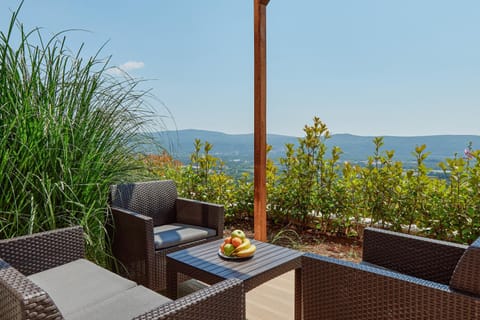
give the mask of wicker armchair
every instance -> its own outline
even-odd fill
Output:
[[[302,259],[302,282],[304,319],[348,320],[375,319],[448,319],[452,320],[469,319],[480,319],[480,238],[469,247],[461,245],[382,230],[367,228],[364,234],[363,263],[357,264],[308,253]]]
[[[124,276],[153,290],[160,291],[166,289],[166,254],[202,243],[219,239],[223,237],[224,221],[224,206],[203,202],[178,198],[175,183],[170,180],[146,182],[116,185],[111,186],[110,195],[110,201],[114,227],[111,233],[113,255],[120,263],[119,273]]]
[[[153,291],[104,269],[84,259],[84,241],[81,227],[72,227],[6,240],[0,240],[0,320],[53,319],[113,319],[117,320],[126,319],[200,319],[241,320],[245,319],[245,294],[242,281],[235,279],[226,280],[176,300],[171,300]]]

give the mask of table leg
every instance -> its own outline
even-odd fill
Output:
[[[296,270],[295,268],[295,307],[294,305],[295,311],[295,320],[301,320],[302,318],[302,313],[303,309],[302,302],[302,273],[301,275],[302,270],[301,268],[297,268]]]
[[[173,300],[177,299],[177,292],[178,280],[177,282],[178,275],[175,269],[170,266],[169,267],[169,262],[167,258],[166,269],[167,282],[166,284],[167,286],[166,291],[167,297]]]

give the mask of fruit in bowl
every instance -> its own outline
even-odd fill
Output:
[[[237,230],[233,230],[230,237],[226,237],[220,247],[220,252],[228,257],[244,258],[248,257],[253,256],[256,250],[256,246],[247,238],[242,230]]]

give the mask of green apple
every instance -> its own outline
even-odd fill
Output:
[[[246,237],[244,232],[241,230],[237,229],[237,230],[232,231],[231,236],[233,238],[237,237],[242,239],[242,241]]]
[[[235,249],[235,247],[231,244],[225,244],[224,249],[224,253],[226,256],[230,256],[233,252]]]

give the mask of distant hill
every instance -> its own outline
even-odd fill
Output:
[[[414,136],[410,137],[390,136],[384,136],[384,144],[381,150],[395,150],[395,159],[406,162],[415,160],[412,154],[416,146],[426,144],[426,152],[430,153],[428,158],[430,162],[435,161],[442,161],[446,158],[452,158],[456,155],[462,157],[464,154],[464,150],[471,141],[474,149],[480,148],[480,136],[472,135],[435,135],[433,136]],[[326,144],[330,146],[337,145],[344,151],[342,158],[354,160],[358,161],[365,160],[374,152],[373,136],[358,136],[347,134],[336,134]]]
[[[203,142],[207,141],[213,145],[212,153],[227,162],[232,161],[253,162],[253,134],[227,134],[219,132],[200,130],[179,130],[154,133],[154,139],[163,146],[169,145],[173,156],[184,163],[189,161],[189,156],[193,151],[194,140],[199,139]],[[417,136],[411,137],[385,136],[383,150],[395,150],[395,159],[407,163],[415,160],[412,154],[416,146],[426,144],[426,151],[431,153],[428,160],[432,167],[446,158],[452,158],[456,154],[462,157],[465,149],[471,141],[474,149],[480,148],[480,136],[470,135],[437,135],[433,136]],[[343,150],[342,161],[352,161],[357,162],[366,161],[374,152],[373,136],[357,136],[349,134],[336,134],[327,140],[327,147],[338,146]],[[270,158],[277,159],[285,155],[285,143],[298,144],[298,137],[272,134],[267,134],[267,143],[272,146],[272,150],[269,154]]]

